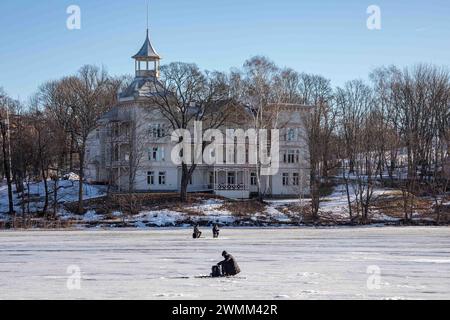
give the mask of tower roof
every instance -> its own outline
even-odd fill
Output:
[[[138,60],[149,61],[160,60],[161,58],[153,47],[150,41],[149,36],[149,31],[147,28],[147,32],[146,39],[143,45],[137,54],[136,54],[131,58]]]

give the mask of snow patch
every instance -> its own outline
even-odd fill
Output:
[[[98,221],[103,219],[103,216],[96,214],[97,213],[93,210],[88,210],[83,216],[83,221],[88,222],[93,222]]]

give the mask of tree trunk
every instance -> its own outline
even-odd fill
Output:
[[[311,203],[312,217],[314,221],[318,221],[318,214],[320,203],[320,197],[318,184],[316,180],[316,178],[312,178],[310,183],[311,187]]]
[[[84,213],[83,200],[83,191],[84,171],[84,163],[85,149],[84,144],[82,145],[80,149],[79,155],[80,159],[79,160],[80,164],[79,177],[79,192],[78,197],[79,195],[78,204],[78,214],[82,214]]]
[[[325,180],[327,182],[329,182],[328,169],[329,171],[328,166],[329,168],[328,162],[325,158],[323,161],[322,176]]]
[[[42,213],[44,215],[47,213],[49,200],[48,184],[46,175],[46,171],[44,167],[42,165],[41,172],[44,184],[44,188],[45,196],[44,205]]]
[[[27,180],[27,215],[30,216],[30,177],[28,177]]]
[[[261,183],[262,183],[261,178],[261,166],[259,162],[255,165],[255,170],[257,181],[257,199],[259,202],[263,202],[263,195]],[[227,179],[227,177],[224,178]]]
[[[53,200],[53,219],[56,219],[57,213],[57,202],[58,186],[58,182],[59,174],[57,174],[54,180]]]
[[[180,189],[180,201],[182,202],[186,202],[187,200],[187,190],[189,179],[189,171],[186,164],[183,163],[182,166],[182,173]]]
[[[26,228],[25,221],[26,223],[26,216],[25,199],[25,188],[23,186],[21,192],[21,201],[22,219],[22,227],[25,228]],[[21,182],[22,186],[24,185],[24,181],[22,177]]]
[[[9,214],[14,214],[14,205],[13,200],[12,183],[11,174],[9,162],[10,156],[8,151],[6,137],[6,133],[2,133],[2,140],[3,162],[5,174],[7,182],[8,194]]]
[[[310,180],[311,198],[311,211],[313,220],[316,221],[318,220],[318,214],[320,203],[320,193],[318,180],[317,175],[317,163],[315,158],[311,160]]]
[[[74,144],[74,140],[73,133],[71,133],[70,141],[69,154],[69,172],[73,172],[73,160]]]
[[[345,184],[347,199],[349,211],[349,214],[350,222],[353,222],[353,213],[351,205],[351,200],[349,187],[349,183],[347,178],[345,174],[345,165],[342,170],[343,170],[343,177]]]
[[[353,158],[350,158],[349,163],[349,174],[355,173],[354,172],[354,162]]]
[[[187,202],[187,184],[185,180],[187,180],[182,178],[181,186],[180,191],[180,201],[183,202]]]
[[[437,203],[439,202],[437,200],[435,205],[436,209],[436,222],[439,226],[440,223],[441,217],[441,204]]]

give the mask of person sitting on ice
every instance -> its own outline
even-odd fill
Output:
[[[213,236],[214,238],[218,238],[219,236],[219,232],[220,230],[217,224],[214,224],[212,231],[213,231]]]
[[[236,275],[241,272],[241,271],[234,257],[225,251],[224,252],[223,250],[222,255],[224,258],[224,260],[218,263],[217,266],[221,266],[222,268],[222,275],[225,276],[232,276]]]
[[[197,223],[194,227],[193,236],[194,239],[200,238],[200,237],[202,233],[199,229],[198,226],[198,225]]]

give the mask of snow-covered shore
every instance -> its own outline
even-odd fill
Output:
[[[70,175],[68,180],[58,180],[57,189],[57,203],[60,204],[77,201],[78,197],[79,181],[71,179]],[[30,201],[30,210],[31,212],[42,209],[44,204],[45,190],[43,182],[38,182],[29,184],[29,194],[32,201]],[[105,196],[106,192],[106,186],[83,183],[83,198],[86,200]],[[6,184],[2,183],[0,186],[0,215],[8,212],[8,193]],[[16,192],[15,186],[13,186],[13,196],[14,208],[17,213],[22,211],[20,194]],[[53,180],[48,180],[49,196],[49,202],[53,202],[53,191],[55,184]],[[24,187],[27,193],[28,193],[26,184]]]
[[[27,229],[63,228],[99,228],[108,229],[128,227],[140,229],[158,227],[186,227],[194,224],[209,225],[216,223],[222,226],[250,226],[263,227],[312,225],[305,213],[309,209],[310,199],[266,199],[265,204],[255,205],[245,201],[240,204],[233,204],[226,200],[212,197],[194,196],[195,200],[188,204],[181,204],[177,203],[161,205],[156,203],[144,205],[136,214],[130,215],[119,209],[102,208],[100,203],[86,204],[87,212],[82,216],[69,211],[65,206],[78,200],[78,180],[59,180],[57,220],[48,221],[41,218],[35,213],[43,208],[44,191],[43,182],[31,184],[30,189],[30,194],[34,199],[30,206],[33,221],[28,222]],[[320,199],[319,225],[346,225],[353,224],[349,216],[346,192],[343,185],[337,185],[331,194]],[[376,208],[371,208],[370,217],[373,224],[400,225],[402,218],[400,214],[392,215]],[[11,228],[11,216],[5,214],[8,210],[7,189],[4,185],[0,187],[0,227]],[[106,196],[106,186],[86,184],[84,188],[84,200],[101,199]],[[414,213],[413,217],[416,223],[424,225],[433,223],[431,203],[426,215],[419,212]],[[374,191],[374,199],[391,199],[399,196],[396,190],[379,188]],[[21,200],[18,193],[14,193],[15,208],[18,218],[22,218]],[[49,181],[51,191],[54,182]],[[240,209],[248,205],[247,211]]]

